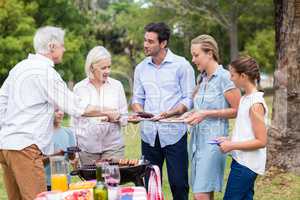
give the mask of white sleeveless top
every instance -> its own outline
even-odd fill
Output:
[[[250,107],[257,103],[261,103],[264,107],[265,111],[265,117],[264,115],[265,124],[267,124],[268,109],[263,97],[263,92],[255,92],[251,94],[242,97],[239,105],[238,112],[231,140],[234,142],[238,142],[251,140],[255,139],[255,135],[252,128],[250,116]],[[256,173],[261,175],[265,173],[266,157],[266,148],[259,148],[261,149],[247,151],[237,150],[232,151],[232,157],[240,164],[250,169]]]

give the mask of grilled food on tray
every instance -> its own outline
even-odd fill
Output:
[[[137,159],[120,159],[118,164],[121,166],[135,166],[139,164],[139,160]]]
[[[145,112],[138,112],[134,113],[128,116],[128,122],[139,122],[145,120],[152,120],[150,119],[154,117],[154,115],[153,114]]]
[[[112,165],[119,165],[120,167],[125,166],[137,166],[139,164],[139,160],[137,159],[121,159],[117,160],[109,159],[103,159],[99,161],[102,162],[107,162]]]
[[[154,117],[154,115],[150,113],[144,112],[137,112],[137,116],[138,116],[142,118],[150,118]]]

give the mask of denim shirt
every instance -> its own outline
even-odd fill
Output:
[[[195,77],[193,68],[185,58],[175,55],[168,49],[166,56],[162,63],[158,67],[153,63],[151,57],[146,58],[136,67],[134,77],[134,83],[132,103],[137,103],[143,106],[145,112],[156,114],[167,111],[181,104],[185,105],[189,110],[192,106],[192,95],[195,84]],[[156,134],[158,133],[160,141],[161,147],[168,145],[174,144],[180,140],[187,130],[185,123],[166,123],[145,121],[140,123],[141,127],[141,139],[152,146],[154,146]]]
[[[217,69],[212,75],[209,80],[205,72],[202,76],[202,80],[200,86],[196,95],[194,99],[194,110],[212,110],[225,109],[231,107],[225,98],[224,93],[229,90],[235,88],[234,83],[230,79],[230,73],[221,66],[223,65],[219,65]],[[208,139],[212,139],[218,136],[228,136],[229,123],[227,118],[215,117],[207,117],[202,122],[191,128],[192,136],[191,142],[192,152],[196,152],[196,149],[201,149],[197,146],[202,143],[198,141],[200,136],[205,134]]]

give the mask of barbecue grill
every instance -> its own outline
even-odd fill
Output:
[[[143,179],[150,169],[149,167],[151,162],[144,160],[144,162],[140,164],[133,166],[119,166],[121,180],[120,178],[120,184],[124,184],[129,182],[133,182],[136,186],[144,186],[144,182]],[[89,180],[96,179],[96,165],[84,165],[77,170],[73,170],[70,174],[72,176],[78,176],[83,180]]]

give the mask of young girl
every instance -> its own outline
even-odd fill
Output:
[[[250,57],[244,57],[233,61],[230,65],[230,69],[231,79],[237,87],[243,89],[245,93],[240,102],[236,121],[231,140],[227,140],[226,138],[218,138],[222,152],[226,153],[232,151],[232,158],[231,169],[225,193],[224,200],[252,200],[254,193],[254,183],[258,174],[262,175],[265,171],[266,155],[267,133],[266,123],[267,117],[267,107],[263,97],[263,93],[258,91],[256,83],[260,81],[259,67],[256,61]]]

